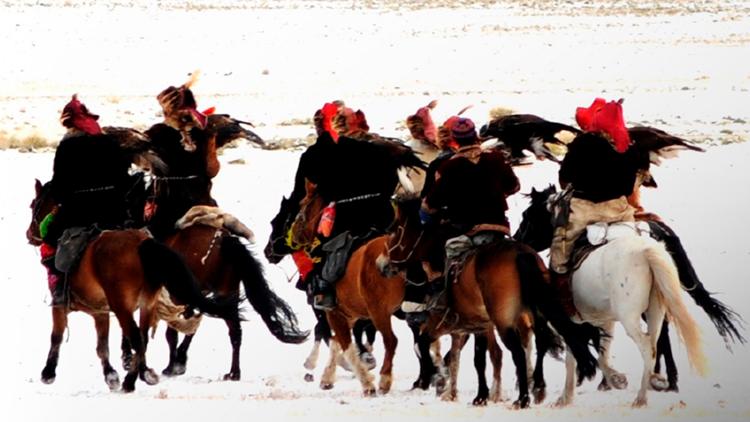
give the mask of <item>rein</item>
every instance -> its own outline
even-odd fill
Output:
[[[423,228],[420,233],[406,257],[400,260],[395,260],[390,257],[390,262],[394,264],[403,264],[407,262],[411,259],[423,237],[425,231]],[[399,226],[397,230],[399,230],[400,234],[398,242],[392,247],[386,247],[389,258],[392,252],[397,249],[404,251],[407,247],[402,245],[406,231],[406,227],[408,226],[408,219],[403,226]]]

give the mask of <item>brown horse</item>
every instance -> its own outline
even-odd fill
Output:
[[[444,310],[434,310],[421,330],[431,341],[447,333],[485,333],[489,330],[496,330],[505,346],[511,351],[516,370],[519,394],[518,399],[512,404],[516,408],[527,408],[530,403],[526,355],[521,334],[528,326],[528,316],[534,316],[534,329],[537,339],[547,339],[551,345],[550,333],[545,321],[549,321],[574,352],[577,359],[584,367],[578,375],[587,378],[594,375],[596,368],[596,360],[587,347],[590,337],[598,341],[598,332],[587,327],[582,329],[573,324],[553,297],[547,271],[541,258],[528,247],[508,238],[485,245],[469,255],[459,272],[456,281],[447,286]],[[433,251],[437,240],[434,232],[422,226],[418,214],[421,201],[417,198],[407,197],[397,198],[397,217],[396,230],[389,240],[385,254],[378,258],[379,267],[388,275],[404,270],[402,266],[413,260],[425,260],[428,251]],[[451,377],[455,381],[458,362],[458,355],[452,356]]]
[[[109,362],[108,338],[110,312],[115,313],[123,333],[123,352],[129,356],[131,347],[134,352],[127,374],[122,384],[122,391],[133,392],[137,376],[150,385],[158,383],[158,377],[146,364],[145,354],[148,340],[147,330],[153,324],[159,291],[163,287],[180,302],[207,313],[227,319],[240,320],[235,299],[221,302],[203,296],[196,280],[181,258],[169,248],[151,238],[146,231],[131,229],[104,231],[87,245],[77,265],[66,276],[71,298],[66,306],[52,307],[53,325],[50,349],[45,367],[42,372],[42,382],[51,383],[55,380],[61,340],[67,324],[67,314],[72,311],[83,311],[94,317],[97,333],[97,354],[101,361],[106,383],[114,391],[120,384],[118,375]],[[27,233],[27,239],[31,245],[40,245],[39,223],[54,207],[48,184],[44,186],[37,180],[35,184],[36,195],[31,204],[32,218]],[[136,324],[132,313],[140,309],[140,321]]]
[[[389,392],[392,384],[392,363],[398,341],[392,329],[391,318],[398,309],[404,297],[405,279],[400,273],[387,278],[377,269],[376,260],[386,248],[389,236],[384,235],[369,240],[354,251],[347,264],[346,271],[336,284],[337,308],[326,312],[329,323],[335,335],[330,359],[321,380],[321,388],[328,389],[332,388],[335,380],[336,362],[337,354],[342,351],[362,385],[364,395],[375,395],[375,388],[372,377],[363,364],[352,342],[352,329],[355,322],[362,319],[370,319],[377,330],[382,333],[385,350],[384,358],[380,373],[379,390],[382,394]],[[300,211],[292,227],[292,238],[301,245],[312,242],[324,207],[322,198],[316,194],[316,186],[308,182],[306,186],[306,195],[300,204]],[[474,404],[485,404],[490,393],[484,377],[485,363],[485,349],[480,349],[481,359],[475,359],[480,383],[479,392]],[[493,397],[499,398],[499,382],[502,354],[493,336],[489,346],[494,369]],[[431,367],[436,354],[439,359],[439,349],[435,350],[438,341],[426,344],[424,356],[429,357]],[[464,345],[466,338],[456,339],[454,346],[459,349]],[[486,348],[486,341],[482,343]]]

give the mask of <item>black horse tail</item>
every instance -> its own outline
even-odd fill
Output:
[[[246,297],[252,306],[262,319],[272,334],[279,340],[285,343],[299,344],[305,341],[309,335],[309,331],[303,331],[299,329],[296,315],[289,305],[270,288],[266,279],[261,265],[251,252],[242,244],[238,238],[226,235],[222,240],[222,246],[221,251],[237,270],[242,279]]]
[[[541,313],[544,317],[563,338],[566,344],[571,350],[577,362],[578,379],[590,379],[595,375],[597,367],[597,360],[589,348],[591,343],[598,349],[602,333],[599,329],[588,323],[576,324],[568,316],[557,298],[553,287],[546,281],[543,273],[539,266],[538,257],[534,253],[518,249],[516,261],[521,281],[521,293],[523,302]]]
[[[663,242],[667,250],[671,256],[677,268],[679,278],[683,288],[706,313],[726,343],[733,342],[746,343],[746,339],[741,335],[742,320],[741,316],[719,300],[712,297],[712,293],[708,292],[699,278],[678,237],[672,229],[663,222],[659,221],[648,221],[652,235],[656,239]]]
[[[152,288],[157,289],[164,286],[170,294],[174,296],[178,301],[191,307],[199,309],[202,313],[227,320],[235,320],[240,319],[238,308],[239,298],[220,298],[207,297],[203,295],[198,281],[190,270],[183,258],[169,247],[152,238],[148,238],[139,245],[138,251],[147,282]]]

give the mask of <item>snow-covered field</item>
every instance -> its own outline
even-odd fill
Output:
[[[434,97],[441,101],[435,113],[437,121],[472,103],[468,116],[483,122],[489,109],[500,104],[570,124],[575,106],[587,105],[594,96],[625,97],[625,116],[630,124],[646,123],[709,145],[706,154],[688,153],[653,170],[661,188],[643,192],[645,207],[662,215],[679,234],[705,286],[742,315],[750,319],[747,266],[750,261],[750,226],[745,217],[750,206],[750,143],[742,142],[748,138],[750,71],[750,5],[746,2],[676,2],[645,5],[639,2],[475,2],[463,8],[449,2],[430,2],[428,8],[398,7],[395,2],[370,2],[367,7],[347,2],[242,3],[259,7],[183,8],[166,1],[159,7],[143,2],[68,7],[52,0],[49,6],[0,5],[0,42],[5,56],[0,69],[0,138],[38,135],[56,140],[62,133],[56,118],[70,95],[76,91],[105,124],[144,127],[159,119],[155,96],[164,86],[183,83],[190,71],[201,68],[203,76],[195,90],[200,105],[256,121],[258,133],[271,140],[306,136],[313,128],[292,120],[306,119],[325,101],[340,98],[365,111],[375,132],[405,137],[404,118]],[[230,347],[224,323],[207,318],[192,345],[187,374],[149,386],[139,382],[133,395],[108,392],[96,354],[92,319],[83,314],[72,314],[54,385],[43,385],[38,378],[48,350],[50,322],[46,281],[37,250],[24,242],[34,178],[47,179],[51,174],[52,152],[0,151],[3,204],[0,210],[3,297],[0,358],[0,420],[226,420],[338,420],[351,419],[429,421],[512,418],[516,420],[750,420],[750,393],[746,388],[750,367],[750,348],[739,345],[728,351],[705,315],[684,295],[702,329],[711,373],[704,379],[690,373],[684,348],[673,338],[680,376],[680,393],[651,393],[649,408],[631,410],[641,363],[635,346],[618,329],[613,346],[613,365],[629,376],[631,386],[624,391],[602,393],[592,381],[581,386],[571,409],[550,408],[562,389],[564,365],[551,359],[546,364],[549,397],[544,404],[513,412],[508,401],[475,409],[468,404],[477,390],[470,351],[463,354],[458,403],[442,403],[432,392],[408,391],[418,372],[409,331],[401,321],[394,322],[400,342],[395,361],[393,391],[386,396],[363,399],[358,381],[341,370],[334,390],[321,391],[316,383],[305,383],[302,363],[313,344],[285,345],[276,341],[249,308],[244,326],[241,382],[219,381],[229,367]],[[299,151],[263,151],[243,146],[225,151],[213,191],[221,206],[251,226],[264,244],[281,196],[289,192]],[[293,288],[294,266],[287,259],[279,266],[267,265],[266,272],[274,288],[296,308],[303,327],[312,328],[313,318],[302,293]],[[524,193],[555,181],[555,164],[543,162],[517,169]],[[148,364],[160,372],[168,360],[162,325],[149,345]],[[513,367],[507,353],[503,373],[504,398],[515,399]],[[119,328],[113,318],[110,345],[113,363],[119,361]],[[511,222],[516,225],[526,201],[519,194],[511,199]],[[382,345],[378,339],[375,355],[382,361]],[[244,164],[229,163],[243,157]]]

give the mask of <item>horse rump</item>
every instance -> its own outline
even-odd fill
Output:
[[[147,238],[139,246],[138,251],[143,267],[145,277],[151,288],[157,290],[162,287],[166,287],[167,291],[181,303],[200,310],[204,314],[227,320],[242,320],[238,306],[240,301],[240,297],[205,297],[201,291],[198,281],[188,267],[183,258],[169,247],[152,238]]]

